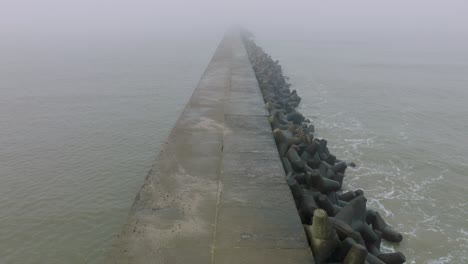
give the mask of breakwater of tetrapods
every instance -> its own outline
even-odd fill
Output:
[[[348,163],[339,160],[327,150],[326,140],[314,138],[312,125],[295,110],[301,99],[295,91],[291,91],[278,63],[256,46],[246,31],[232,29],[225,34],[193,94],[169,135],[136,197],[127,221],[108,254],[108,263],[318,263],[403,263],[405,257],[400,253],[383,253],[379,250],[381,238],[400,242],[401,235],[388,226],[378,212],[366,208],[366,201],[362,191],[341,193],[341,185]]]
[[[295,110],[301,100],[295,89],[291,90],[280,64],[256,45],[250,33],[244,30],[243,39],[261,89],[264,100],[269,113],[269,121],[271,125],[286,175],[286,179],[292,193],[316,263],[383,263],[392,264],[403,263],[407,260],[401,252],[380,252],[381,239],[396,243],[401,242],[403,238],[401,234],[393,229],[387,224],[378,211],[366,208],[366,199],[362,190],[342,192],[342,185],[346,170],[348,166],[357,166],[352,162],[348,163],[339,159],[328,150],[326,139],[314,138],[314,126],[300,113]]]

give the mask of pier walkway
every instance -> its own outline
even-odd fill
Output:
[[[313,260],[292,196],[289,190],[269,122],[260,89],[239,33],[230,30],[222,40],[191,98],[170,134],[134,202],[127,222],[112,247],[107,258],[107,263],[234,264],[296,264],[311,264]]]

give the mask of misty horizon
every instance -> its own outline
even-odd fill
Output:
[[[375,1],[365,0],[345,2],[333,1],[233,1],[200,0],[196,1],[89,1],[60,1],[56,0],[34,1],[8,1],[0,3],[0,33],[5,34],[45,34],[49,33],[74,34],[88,34],[128,32],[203,31],[224,30],[230,26],[239,24],[253,31],[274,30],[284,31],[293,30],[308,30],[314,32],[332,31],[337,32],[367,32],[371,31],[410,32],[423,34],[440,33],[455,34],[468,33],[468,19],[466,15],[468,3],[464,1],[401,1]]]

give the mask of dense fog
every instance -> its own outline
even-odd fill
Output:
[[[146,1],[112,0],[46,0],[42,1],[24,0],[5,0],[0,3],[0,31],[2,39],[23,36],[45,36],[51,34],[65,34],[74,35],[79,34],[100,36],[128,32],[139,33],[162,32],[184,32],[222,30],[233,24],[240,24],[254,30],[300,30],[342,32],[381,32],[409,32],[423,35],[435,32],[457,35],[468,32],[468,17],[466,13],[468,9],[468,2],[451,0],[447,1],[421,0],[405,1],[401,0],[383,1],[360,0],[356,1],[267,1],[231,0],[227,1],[205,0]]]

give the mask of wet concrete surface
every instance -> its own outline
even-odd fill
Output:
[[[283,169],[267,117],[267,112],[251,65],[239,34],[230,30],[224,37],[186,107],[170,134],[134,202],[127,222],[108,255],[107,263],[221,263],[225,264],[256,263],[314,263],[292,196],[286,183]]]

